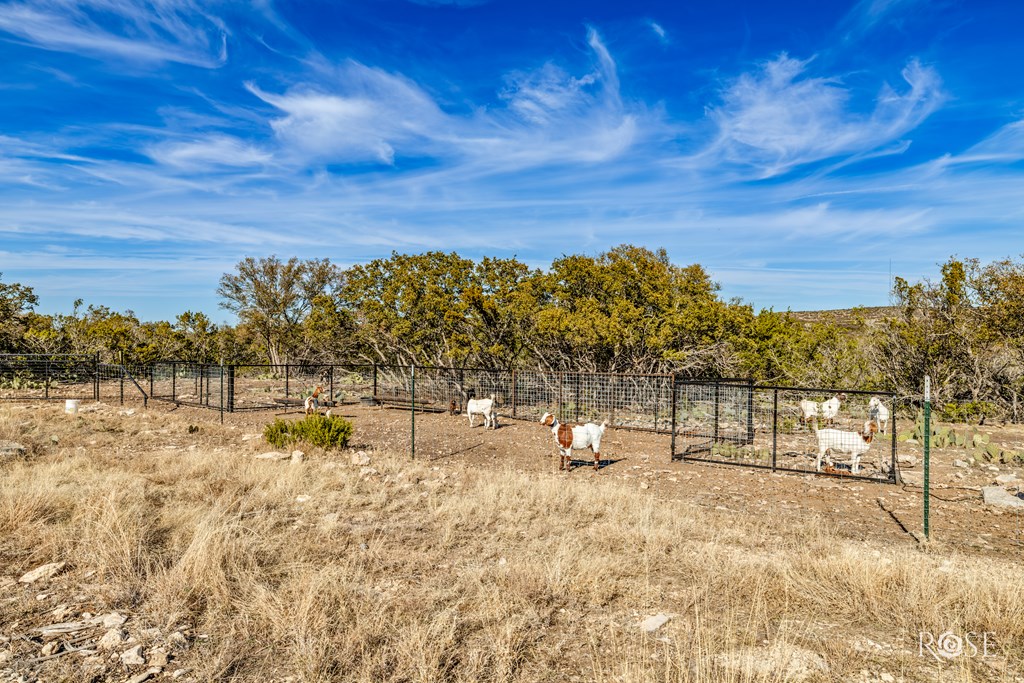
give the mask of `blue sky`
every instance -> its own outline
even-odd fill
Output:
[[[938,264],[952,255],[990,260],[1024,253],[1024,40],[1024,4],[998,1],[866,0],[859,2],[531,2],[524,0],[363,0],[359,2],[193,2],[189,0],[0,1],[0,269],[4,281],[33,286],[43,312],[68,312],[74,298],[155,319],[197,309],[229,321],[215,294],[219,277],[245,256],[328,257],[342,267],[398,252],[456,251],[465,256],[513,256],[540,268],[566,253],[596,254],[624,242],[666,248],[674,263],[703,263],[728,297],[739,297],[757,307],[800,310],[888,304],[890,273],[913,279],[936,276]]]

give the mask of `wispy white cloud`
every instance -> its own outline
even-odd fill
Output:
[[[10,34],[43,49],[145,62],[175,62],[209,68],[221,66],[227,58],[226,38],[227,30],[223,22],[202,10],[201,6],[189,0],[158,0],[151,2],[136,0],[40,0],[29,3],[13,2],[0,5],[0,31]]]
[[[836,78],[804,76],[811,60],[801,61],[783,54],[761,66],[756,72],[742,74],[723,91],[721,104],[708,110],[718,129],[718,137],[708,152],[721,155],[729,161],[757,168],[763,178],[777,175],[799,165],[839,156],[871,152],[910,132],[938,108],[945,98],[937,71],[912,59],[901,73],[908,87],[902,93],[887,84],[882,86],[871,111],[862,113],[853,110],[850,104],[851,92]]]
[[[268,92],[255,83],[245,84],[252,93],[284,114],[269,123],[282,148],[282,157],[290,157],[294,163],[375,163],[395,165],[400,157],[456,160],[476,163],[478,173],[484,165],[508,170],[546,163],[607,160],[624,152],[639,136],[642,122],[657,123],[638,104],[629,110],[622,100],[616,65],[596,30],[588,29],[587,39],[595,62],[592,70],[577,76],[550,62],[536,69],[509,72],[500,96],[505,108],[477,107],[471,114],[447,113],[422,86],[402,75],[350,61],[336,68],[318,67],[321,77],[317,82],[300,84],[280,94]]]
[[[242,167],[257,166],[268,163],[272,160],[272,154],[235,137],[219,134],[200,139],[180,142],[164,142],[150,146],[147,150],[147,154],[156,161],[183,170],[211,169],[217,167]]]
[[[844,41],[850,42],[855,41],[887,22],[895,22],[910,14],[909,10],[913,9],[917,11],[929,4],[927,0],[862,0],[855,4],[839,24],[840,31],[844,34]]]
[[[648,25],[654,33],[663,44],[667,44],[669,40],[666,30],[657,22],[650,20]]]

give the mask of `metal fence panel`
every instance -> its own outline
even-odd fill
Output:
[[[96,399],[98,390],[97,359],[95,355],[77,354],[1,354],[0,359],[0,400],[43,400]]]
[[[711,383],[681,383],[676,386],[676,410],[672,452],[674,459],[697,460],[777,470],[850,476],[885,482],[895,482],[895,463],[894,414],[883,434],[879,423],[872,432],[869,422],[875,417],[868,408],[871,397],[878,396],[889,409],[894,405],[894,395],[867,392]],[[833,412],[824,403],[839,395],[838,408]],[[817,459],[827,446],[819,466]]]

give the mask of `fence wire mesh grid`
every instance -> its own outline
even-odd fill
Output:
[[[895,483],[896,427],[891,407],[895,405],[895,396],[861,391],[841,391],[756,386],[752,384],[702,383],[677,383],[672,454],[673,459],[696,460],[788,471],[842,475]]]
[[[465,412],[468,400],[493,397],[498,419],[539,421],[543,413],[552,413],[565,422],[607,422],[610,427],[671,435],[671,457],[788,471],[835,474],[895,482],[895,396],[868,392],[757,386],[748,380],[683,381],[671,375],[641,375],[416,367],[414,388],[412,367],[365,364],[331,365],[215,365],[170,361],[135,367],[99,363],[95,355],[0,355],[0,399],[58,399],[147,398],[227,412],[275,409],[286,411],[301,409],[306,397],[316,393],[320,407],[361,403],[429,411]]]
[[[92,355],[0,354],[0,399],[34,400],[98,399],[97,358]]]

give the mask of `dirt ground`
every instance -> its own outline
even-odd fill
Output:
[[[573,469],[566,477],[612,477],[637,482],[637,494],[683,501],[741,515],[770,515],[777,518],[799,518],[813,513],[836,524],[837,533],[846,538],[882,540],[894,544],[917,544],[923,537],[923,476],[920,445],[899,443],[898,453],[917,456],[917,465],[900,467],[902,483],[895,485],[839,477],[781,472],[694,461],[670,460],[670,436],[609,428],[603,441],[601,467],[594,473],[591,451],[575,451]],[[479,418],[471,429],[466,416],[417,411],[414,424],[410,410],[345,404],[333,412],[351,419],[356,426],[353,449],[407,450],[412,458],[412,431],[415,426],[415,458],[443,467],[508,468],[523,471],[558,470],[558,458],[550,430],[537,423],[501,418],[497,430],[484,429]],[[984,505],[980,488],[993,484],[997,475],[1016,473],[1024,487],[1024,469],[1000,464],[979,464],[968,468],[954,467],[954,461],[967,458],[963,449],[932,449],[931,468],[930,543],[972,554],[1024,558],[1024,513]],[[300,418],[301,412],[277,413],[266,411],[225,415],[225,423],[256,431],[276,417]],[[983,427],[995,442],[1015,450],[1024,445],[1024,428],[1018,425]],[[151,408],[157,411],[170,409],[158,403]]]

